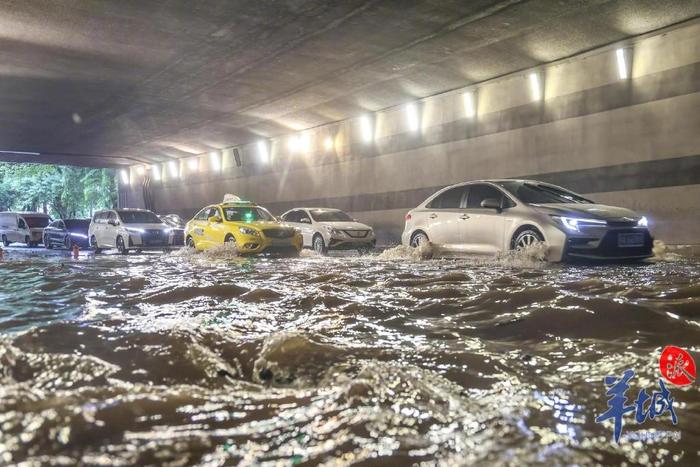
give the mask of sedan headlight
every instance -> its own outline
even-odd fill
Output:
[[[85,239],[89,238],[86,235],[79,233],[70,233],[71,236],[74,237]]]
[[[247,227],[240,227],[239,230],[242,234],[254,236],[259,237],[260,235],[258,231],[254,229]]]
[[[566,230],[573,232],[580,232],[580,227],[595,225],[605,225],[608,223],[603,220],[578,218],[562,216],[552,216],[552,218],[559,222]]]
[[[325,227],[328,232],[331,236],[342,236],[343,234],[344,233],[340,230],[330,226],[326,225]]]
[[[646,216],[642,216],[639,220],[637,224],[638,227],[648,227],[648,218],[647,220]]]
[[[126,230],[131,233],[137,233],[141,234],[145,233],[145,230],[140,228],[127,227]]]

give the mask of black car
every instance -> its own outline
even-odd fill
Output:
[[[88,234],[88,230],[91,220],[89,219],[66,219],[52,222],[44,229],[43,240],[44,246],[48,249],[55,247],[61,247],[70,249],[75,242],[80,248],[89,248]]]

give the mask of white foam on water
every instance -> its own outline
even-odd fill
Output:
[[[382,260],[401,260],[420,261],[430,259],[433,257],[434,251],[435,249],[432,243],[425,243],[416,248],[405,245],[398,245],[394,247],[386,249],[377,256],[377,259]]]
[[[169,256],[174,257],[181,257],[186,259],[203,260],[224,260],[240,258],[240,255],[234,243],[224,243],[226,244],[216,245],[201,252],[189,247],[184,247],[172,252]]]
[[[669,262],[677,261],[683,258],[681,254],[670,252],[668,246],[661,240],[654,240],[653,245],[652,251],[653,255],[650,261]]]

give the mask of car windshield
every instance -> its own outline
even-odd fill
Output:
[[[354,221],[347,213],[339,210],[322,210],[319,209],[315,210],[310,210],[311,215],[315,221],[320,222],[331,222]]]
[[[42,228],[47,227],[50,221],[50,218],[42,216],[23,216],[29,228]]]
[[[577,194],[552,185],[515,181],[505,181],[497,183],[504,188],[524,203],[529,204],[544,204],[593,203],[593,202]]]
[[[161,220],[153,213],[149,211],[118,211],[119,216],[123,223],[128,224],[140,223],[149,224],[160,224]]]
[[[267,210],[257,207],[224,207],[223,210],[226,221],[241,222],[268,221],[273,221],[276,219]]]
[[[89,219],[69,219],[64,221],[67,229],[71,231],[87,231],[89,227],[90,221]]]

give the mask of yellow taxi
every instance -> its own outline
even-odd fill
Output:
[[[223,203],[207,206],[197,213],[187,224],[185,230],[185,237],[187,246],[200,251],[228,243],[234,243],[239,253],[245,254],[270,253],[282,253],[298,255],[303,245],[302,235],[299,230],[278,221],[264,208],[249,201],[245,201],[227,195]]]

